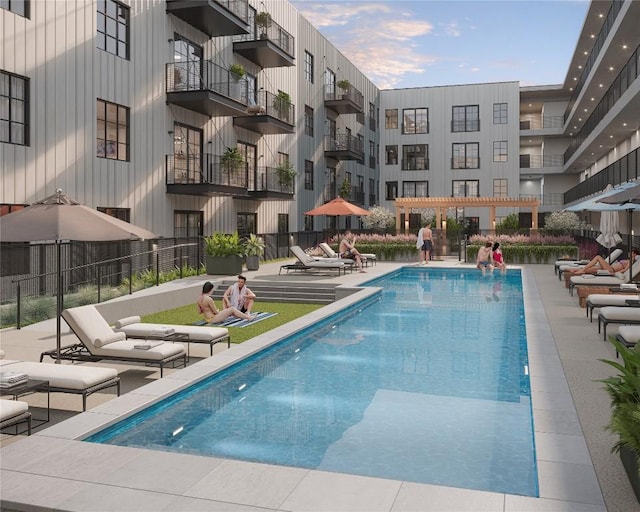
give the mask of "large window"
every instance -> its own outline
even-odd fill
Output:
[[[428,145],[424,144],[417,144],[415,145],[403,145],[403,149],[402,170],[429,170],[428,159]]]
[[[419,197],[424,198],[428,197],[428,181],[403,181],[403,197],[408,198],[415,197]]]
[[[305,190],[314,190],[314,166],[312,161],[305,160],[304,169],[304,186]]]
[[[247,213],[237,212],[237,230],[238,234],[242,237],[246,237],[252,233],[257,233],[256,229],[257,227],[257,213]]]
[[[471,132],[480,130],[479,109],[479,105],[469,105],[465,106],[453,106],[452,109],[453,109],[452,113],[453,117],[452,122],[452,132]]]
[[[386,153],[385,163],[388,165],[398,165],[398,145],[387,145],[385,148],[385,155]]]
[[[403,134],[424,134],[429,133],[428,112],[428,108],[416,108],[412,109],[403,109]]]
[[[503,178],[498,179],[493,179],[493,197],[508,197],[508,180]]]
[[[398,129],[398,109],[385,109],[385,129]]]
[[[277,227],[279,235],[280,234],[285,234],[289,232],[289,215],[285,213],[279,213],[278,216],[278,223]]]
[[[479,180],[454,180],[452,183],[452,197],[479,197]]]
[[[369,143],[369,167],[373,169],[375,169],[377,164],[376,160],[376,154],[377,154],[375,142],[370,140]]]
[[[173,67],[173,73],[169,73],[168,78],[171,91],[177,91],[200,90],[203,82],[202,77],[202,72],[203,48],[177,33],[174,33],[174,43],[173,54],[174,58]]]
[[[493,162],[507,162],[508,158],[507,153],[507,141],[493,141]]]
[[[29,146],[29,80],[23,77],[0,71],[0,142]]]
[[[305,51],[304,70],[306,80],[311,83],[314,83],[314,56],[307,51]]]
[[[493,103],[493,124],[508,124],[508,103]]]
[[[314,128],[313,124],[314,122],[314,112],[313,108],[309,107],[310,106],[305,105],[304,113],[305,129],[305,134],[309,136],[313,137],[314,133]]]
[[[118,219],[126,222],[130,222],[130,208],[102,207],[97,207],[96,209],[101,212]]]
[[[97,47],[110,53],[125,59],[129,59],[129,7],[123,5],[112,0],[97,1]]]
[[[377,125],[376,107],[373,103],[369,103],[369,124],[370,130],[375,131],[376,131]]]
[[[203,236],[203,224],[204,216],[202,211],[174,210],[174,236],[178,238],[193,237],[199,237]]]
[[[479,143],[454,143],[452,146],[452,169],[472,169],[479,168]]]
[[[125,161],[129,161],[129,108],[122,106],[102,100],[97,100],[97,157]]]
[[[30,18],[30,0],[0,0],[0,8],[7,10],[23,17]]]
[[[314,227],[314,218],[313,216],[305,215],[303,221],[304,219],[304,231],[313,231]]]
[[[386,182],[385,185],[385,199],[388,200],[393,200],[397,198],[398,196],[398,183],[397,181],[394,181],[390,182]]]

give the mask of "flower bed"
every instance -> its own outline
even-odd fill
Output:
[[[499,242],[506,263],[552,263],[560,258],[567,257],[577,258],[579,254],[579,248],[572,236],[540,235],[531,236],[521,235],[497,235],[492,237],[476,235],[471,237],[467,249],[467,261],[475,261],[479,248],[487,242]]]

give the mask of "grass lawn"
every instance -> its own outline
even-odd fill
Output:
[[[323,307],[322,304],[279,303],[259,301],[254,304],[253,312],[274,312],[278,314],[246,327],[228,327],[232,343],[241,343],[249,339]],[[143,322],[184,325],[190,325],[203,318],[198,312],[196,304],[190,304],[185,306],[148,315],[141,318]]]

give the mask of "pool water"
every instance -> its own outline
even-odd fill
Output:
[[[477,270],[407,268],[367,284],[383,288],[380,295],[285,340],[274,347],[87,439],[95,442],[213,456],[393,479],[531,496],[537,496],[537,479],[526,346],[525,321],[520,271],[483,277]]]

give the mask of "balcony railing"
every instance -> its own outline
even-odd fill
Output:
[[[358,113],[363,111],[364,105],[364,97],[362,93],[351,84],[343,84],[343,88],[333,84],[325,84],[324,89],[324,101],[327,102],[327,107],[331,108],[340,113]]]
[[[358,204],[363,205],[365,200],[365,194],[364,190],[356,189],[357,188],[352,188],[351,194],[351,198],[353,202]]]
[[[459,158],[453,157],[455,158],[451,158],[451,169],[476,169],[480,168],[480,157],[473,157]]]
[[[540,202],[540,206],[561,206],[564,204],[563,201],[564,193],[546,193],[548,194],[536,195],[526,195],[522,194],[518,197],[525,200],[530,199],[538,199]]]
[[[248,81],[244,78],[236,78],[229,70],[210,61],[198,61],[196,62],[174,62],[166,64],[166,93],[174,93],[204,91],[212,91],[234,99],[247,105],[248,91]]]
[[[417,170],[429,170],[429,159],[422,157],[417,157],[413,158],[402,159],[402,170],[414,171]]]
[[[215,1],[223,6],[228,10],[233,13],[246,23],[248,20],[248,0],[213,0]]]
[[[471,132],[480,131],[480,119],[468,119],[466,120],[451,120],[451,132]]]
[[[537,130],[555,128],[562,128],[564,123],[563,116],[526,116],[520,119],[520,130]]]
[[[280,93],[277,95],[267,91],[258,91],[255,96],[255,104],[262,109],[264,109],[264,112],[260,112],[280,120],[289,124],[294,124],[295,116],[295,107],[291,102],[289,95],[285,93]],[[250,109],[253,102],[250,100]]]
[[[277,168],[271,167],[260,167],[256,169],[253,181],[249,186],[249,192],[273,192],[292,195],[294,194],[295,186],[295,179],[288,183],[281,181]]]
[[[260,25],[256,24],[254,32],[251,34],[234,37],[234,43],[238,42],[261,41],[268,41],[272,43],[286,54],[293,58],[295,55],[295,41],[293,36],[280,25],[271,19],[266,25]]]
[[[522,154],[520,156],[520,168],[534,168],[557,167],[563,167],[564,159],[563,155],[544,155]]]
[[[348,134],[338,134],[333,137],[331,136],[325,136],[324,145],[324,151],[349,151],[357,153],[364,153],[364,147],[363,140]]]
[[[211,154],[191,155],[170,154],[166,156],[166,185],[211,185],[246,189],[248,185],[248,174],[245,166],[233,169],[222,165],[220,156]]]

